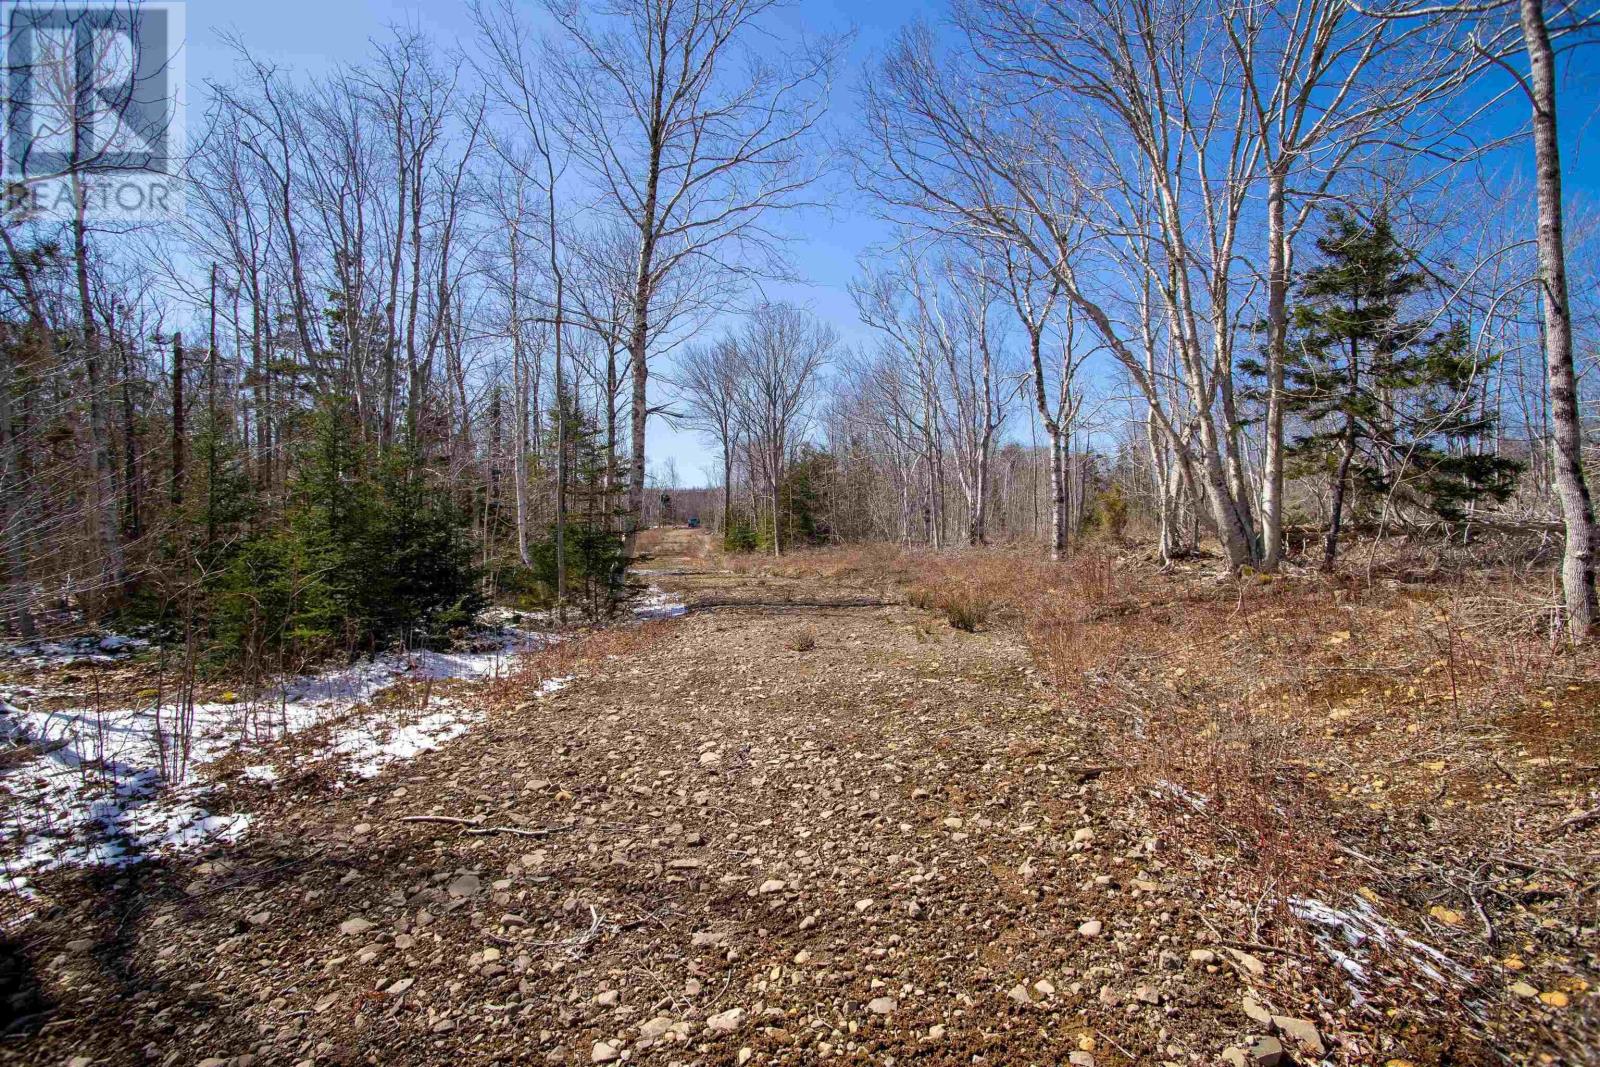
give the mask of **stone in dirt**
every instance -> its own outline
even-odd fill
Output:
[[[1309,1054],[1319,1057],[1325,1054],[1325,1047],[1320,1034],[1315,1025],[1309,1020],[1279,1015],[1272,1017],[1272,1021],[1279,1032],[1293,1041]]]
[[[1230,948],[1226,950],[1239,966],[1253,976],[1259,977],[1264,975],[1266,968],[1260,959],[1249,953]]]
[[[1069,1054],[1069,1063],[1078,1067],[1095,1067],[1095,1058],[1092,1053],[1084,1051],[1074,1051]]]
[[[785,887],[785,882],[779,879],[768,879],[761,884],[758,890],[759,894],[769,894],[782,891]]]
[[[606,1063],[615,1061],[620,1058],[621,1052],[611,1041],[601,1041],[594,1044],[591,1051],[591,1063]]]
[[[1277,1038],[1265,1037],[1258,1040],[1249,1048],[1233,1047],[1223,1051],[1222,1059],[1233,1067],[1285,1067],[1292,1062]]]
[[[744,1009],[736,1007],[711,1016],[706,1021],[706,1027],[714,1032],[727,1033],[737,1030],[742,1023],[745,1013]]]
[[[880,997],[872,1000],[868,1003],[868,1010],[875,1014],[886,1015],[894,1011],[897,1005],[896,999],[889,997]]]
[[[358,916],[348,919],[341,923],[340,928],[341,933],[347,936],[356,936],[364,933],[372,929],[374,924],[364,918]]]
[[[1103,923],[1099,920],[1091,920],[1083,923],[1078,927],[1078,932],[1080,936],[1093,938],[1100,935],[1103,929]]]
[[[469,898],[478,894],[481,884],[479,878],[473,874],[467,873],[457,877],[448,884],[447,891],[452,897],[463,898]]]
[[[672,1016],[666,1015],[661,1015],[651,1019],[640,1025],[639,1032],[641,1040],[652,1041],[660,1039],[679,1026]]]

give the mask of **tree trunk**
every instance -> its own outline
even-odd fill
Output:
[[[1050,453],[1051,533],[1051,560],[1059,562],[1065,559],[1068,553],[1068,532],[1066,451],[1060,427],[1052,425],[1049,429]]]
[[[1267,201],[1268,224],[1267,363],[1267,399],[1265,419],[1265,448],[1262,493],[1262,569],[1267,572],[1275,572],[1281,560],[1284,483],[1283,419],[1283,391],[1287,325],[1286,303],[1289,283],[1285,234],[1285,175],[1280,167],[1269,173]]]
[[[1330,526],[1325,545],[1323,569],[1330,572],[1334,569],[1341,526],[1346,487],[1356,447],[1356,419],[1353,410],[1346,412],[1343,447],[1333,486]],[[1352,337],[1350,344],[1350,362],[1348,374],[1349,393],[1348,402],[1353,405],[1356,401],[1359,381],[1358,342]]]
[[[606,528],[611,531],[615,526],[616,499],[618,491],[619,473],[617,457],[617,434],[618,396],[620,392],[619,376],[617,372],[617,348],[608,335],[607,344],[607,390],[605,408],[606,441],[605,448],[604,503]]]
[[[649,306],[651,297],[650,258],[651,236],[645,233],[641,248],[635,283],[628,350],[629,354],[632,392],[630,418],[632,462],[628,473],[625,526],[627,553],[632,554],[634,541],[643,518],[646,465],[647,387],[648,380]]]
[[[1538,217],[1537,243],[1545,327],[1546,368],[1554,427],[1554,478],[1563,513],[1565,536],[1562,577],[1568,627],[1574,642],[1587,639],[1596,617],[1596,537],[1593,505],[1581,465],[1582,440],[1572,345],[1572,329],[1565,264],[1562,192],[1558,143],[1553,54],[1541,0],[1520,0],[1522,31],[1530,62],[1529,88],[1532,95]]]
[[[781,544],[780,486],[780,476],[774,463],[771,485],[771,494],[773,533],[773,557],[781,556],[782,549]]]
[[[731,481],[733,465],[732,448],[732,443],[726,432],[723,437],[723,471],[721,517],[722,536],[726,545],[731,521]]]
[[[74,266],[80,319],[80,337],[87,382],[90,435],[89,445],[92,485],[91,506],[96,510],[91,522],[97,537],[105,599],[116,601],[126,581],[126,566],[117,523],[115,481],[110,452],[110,427],[106,410],[100,337],[95,321],[90,286],[84,197],[77,175],[73,173],[73,191],[77,205],[72,224]]]
[[[565,397],[564,336],[564,276],[558,256],[556,210],[553,167],[550,158],[546,155],[548,185],[547,193],[549,264],[554,282],[553,350],[557,416],[556,499],[556,528],[555,537],[558,617],[561,622],[566,622],[567,583],[567,497],[569,414]]]
[[[1203,467],[1204,487],[1218,530],[1218,535],[1231,571],[1236,571],[1256,560],[1250,536],[1239,508],[1239,503],[1233,496],[1212,421],[1208,414],[1200,413],[1201,456]]]
[[[185,356],[181,332],[173,334],[172,397],[172,458],[170,496],[174,522],[181,522],[180,513],[184,503],[185,453],[185,398],[184,394]]]
[[[122,485],[124,542],[131,543],[142,537],[142,514],[138,459],[140,451],[137,429],[138,424],[134,386],[135,376],[131,346],[123,341],[115,346],[121,357],[121,380],[118,392],[121,399],[123,439]]]
[[[26,640],[37,635],[31,610],[23,528],[25,521],[19,463],[22,443],[12,424],[12,384],[15,349],[0,353],[0,451],[0,511],[0,537],[4,537],[5,583],[5,597],[10,624],[17,635]]]

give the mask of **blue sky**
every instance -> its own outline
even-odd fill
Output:
[[[195,90],[207,79],[227,79],[234,59],[220,39],[221,32],[232,31],[258,55],[283,66],[311,73],[363,60],[371,42],[396,24],[423,30],[442,44],[468,41],[472,34],[463,0],[266,0],[189,0],[187,74]],[[806,305],[838,327],[847,341],[866,341],[845,287],[857,273],[859,256],[887,236],[862,197],[842,178],[828,188],[829,208],[795,212],[787,228],[798,236],[792,247],[794,268],[807,283],[775,288],[774,294]],[[945,7],[942,3],[910,0],[796,0],[782,17],[813,32],[856,32],[834,99],[836,125],[847,125],[855,106],[855,86],[873,58],[900,28],[918,17],[937,21]],[[1589,203],[1600,186],[1600,47],[1589,47],[1564,61],[1561,82],[1564,166],[1569,195]],[[649,447],[652,467],[672,457],[685,484],[711,484],[719,475],[713,454],[692,432],[677,432],[658,419],[651,425]],[[1525,167],[1531,146],[1507,155],[1503,165]],[[199,105],[199,93],[191,90],[191,108]],[[1526,104],[1514,99],[1510,106],[1526,109]],[[1508,124],[1521,116],[1508,112]]]
[[[257,54],[288,68],[313,73],[366,58],[370,43],[396,24],[424,31],[441,43],[468,42],[474,33],[463,0],[428,0],[420,3],[389,0],[270,0],[264,3],[233,0],[192,0],[187,4],[188,72],[191,108],[200,107],[199,89],[207,79],[227,80],[235,60],[232,52],[221,42],[220,33],[233,32]],[[836,325],[849,341],[862,336],[846,287],[856,272],[859,255],[885,233],[843,179],[830,184],[831,210],[809,210],[787,222],[789,231],[803,237],[792,244],[795,269],[809,284],[777,287],[773,294],[807,306]],[[908,0],[876,0],[868,5],[842,0],[802,0],[782,15],[812,32],[856,32],[835,97],[837,117],[844,120],[852,107],[855,79],[870,58],[902,26],[931,10],[929,5]],[[672,457],[685,484],[710,484],[721,476],[715,454],[691,431],[676,431],[659,418],[651,423],[648,450],[652,467]]]

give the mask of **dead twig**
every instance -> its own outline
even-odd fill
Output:
[[[1237,948],[1285,955],[1295,959],[1307,962],[1315,962],[1312,958],[1293,950],[1264,943],[1224,938],[1220,938],[1217,943]]]
[[[410,823],[438,823],[461,826],[463,834],[474,836],[489,836],[499,834],[506,834],[536,838],[541,838],[570,829],[566,827],[550,827],[529,829],[500,826],[480,826],[480,819],[443,816],[422,815],[402,817],[399,821]]]
[[[542,941],[519,942],[520,945],[527,947],[554,948],[565,948],[575,955],[577,951],[597,938],[603,924],[601,917],[596,907],[590,904],[591,926],[583,933],[571,938]]]
[[[1569,832],[1582,829],[1600,820],[1600,805],[1585,811],[1571,815],[1561,821],[1558,825],[1558,829]]]

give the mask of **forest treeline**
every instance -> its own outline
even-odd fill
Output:
[[[441,639],[492,599],[604,613],[620,591],[630,532],[688,508],[741,549],[872,538],[938,547],[1033,537],[1062,557],[1088,522],[1114,530],[1143,515],[1170,559],[1214,540],[1228,568],[1277,569],[1289,549],[1334,567],[1344,530],[1509,522],[1556,532],[1569,632],[1581,637],[1594,617],[1594,524],[1583,460],[1593,445],[1594,273],[1587,217],[1564,218],[1557,122],[1558,63],[1593,38],[1595,6],[1492,2],[1464,7],[966,0],[847,71],[850,39],[809,33],[770,0],[652,0],[618,5],[477,0],[458,43],[393,31],[358,65],[315,76],[280,68],[237,40],[234,76],[195,88],[183,220],[150,227],[38,215],[16,194],[0,227],[0,473],[7,625],[22,636],[69,618],[137,617],[179,629],[195,643],[256,662]],[[847,182],[894,230],[852,284],[855,344],[810,309],[760,295],[796,273],[789,224]],[[699,500],[646,453],[652,419],[700,430],[723,463],[715,500]],[[67,173],[83,189],[109,177],[90,155]]]

